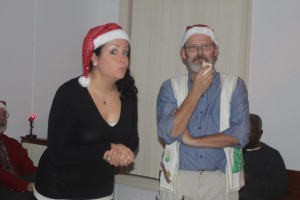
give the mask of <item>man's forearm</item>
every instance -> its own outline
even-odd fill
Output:
[[[197,105],[201,98],[201,96],[190,93],[179,108],[174,114],[174,119],[172,132],[172,136],[175,137],[179,137],[177,136],[185,131],[183,130],[186,130],[190,119]]]
[[[234,137],[229,136],[224,134],[225,133],[216,133],[218,134],[204,136],[196,137],[192,137],[190,136],[185,138],[185,135],[183,141],[183,142],[188,145],[193,147],[210,148],[220,148],[232,146],[240,144],[239,143],[239,141]]]

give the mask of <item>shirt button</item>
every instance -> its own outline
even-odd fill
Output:
[[[201,126],[198,128],[201,129]]]

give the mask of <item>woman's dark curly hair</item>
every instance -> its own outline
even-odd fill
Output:
[[[121,101],[127,100],[131,101],[133,100],[137,100],[137,96],[138,90],[135,85],[135,81],[133,77],[131,76],[129,67],[128,67],[126,72],[124,78],[119,80],[116,82],[117,88],[121,95]],[[101,53],[102,49],[103,45],[94,50],[94,52],[98,57]],[[93,67],[93,64],[91,60],[90,63],[90,67],[89,71],[92,71]],[[130,56],[130,50],[129,48],[128,59]]]

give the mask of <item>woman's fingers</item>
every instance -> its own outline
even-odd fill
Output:
[[[120,144],[112,144],[112,148],[104,153],[103,158],[104,159],[109,163],[112,165],[117,166],[127,166],[133,163],[135,159],[135,155],[134,154],[129,148],[124,145]]]

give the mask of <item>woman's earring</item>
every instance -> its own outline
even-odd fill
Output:
[[[96,64],[98,63],[93,63],[94,66],[98,65]]]

